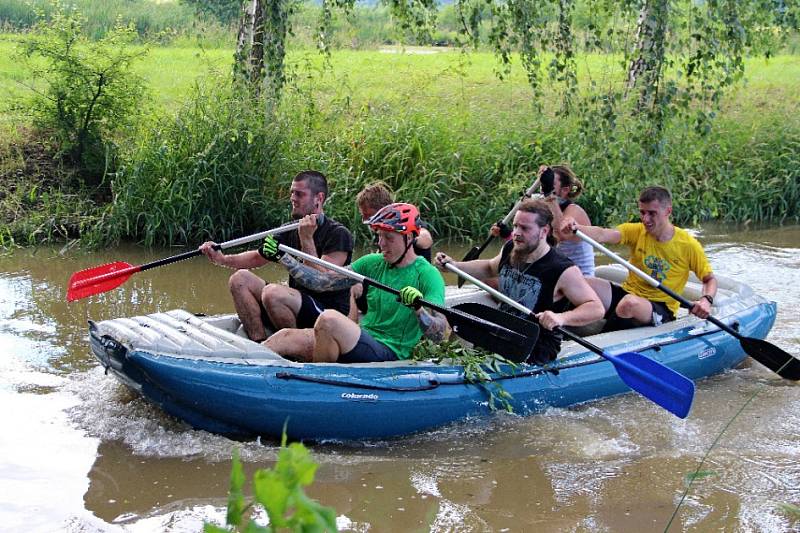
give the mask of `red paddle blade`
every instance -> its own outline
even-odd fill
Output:
[[[125,262],[119,261],[104,265],[87,269],[74,273],[71,277],[68,284],[67,300],[72,301],[108,291],[113,289],[124,283],[132,274],[140,270],[141,266],[133,266]]]

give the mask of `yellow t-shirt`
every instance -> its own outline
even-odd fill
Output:
[[[647,232],[642,223],[626,223],[615,227],[621,234],[621,244],[627,245],[631,251],[631,263],[648,274],[668,288],[680,294],[684,288],[691,270],[701,280],[712,273],[711,267],[699,242],[684,229],[676,227],[674,236],[668,242],[660,242]],[[636,274],[630,271],[622,287],[628,292],[653,301],[664,302],[676,316],[680,304],[658,288],[652,286]]]

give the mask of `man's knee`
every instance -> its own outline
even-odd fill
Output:
[[[324,310],[317,318],[314,325],[315,333],[324,332],[331,335],[340,328],[340,321],[343,319],[347,320],[347,318],[337,311],[328,309],[330,310]]]
[[[648,301],[642,298],[632,295],[627,295],[621,299],[616,308],[615,313],[622,318],[634,318],[641,322],[643,318],[651,313],[651,307]]]
[[[256,275],[246,269],[236,270],[236,272],[230,276],[228,284],[231,292],[239,292],[252,286],[253,283],[261,280]]]

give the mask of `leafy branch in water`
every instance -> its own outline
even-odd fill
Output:
[[[293,443],[287,446],[284,432],[277,461],[273,469],[258,469],[253,476],[253,488],[255,495],[255,501],[246,504],[243,489],[245,481],[245,475],[239,458],[238,449],[234,449],[232,463],[226,520],[227,528],[208,523],[204,525],[204,533],[227,533],[233,531],[267,533],[284,529],[295,531],[312,532],[337,531],[334,509],[322,505],[305,494],[303,488],[312,484],[318,466],[311,457],[309,452],[302,443]],[[259,526],[245,516],[256,504],[260,504],[266,510],[269,520],[269,526]]]
[[[792,504],[786,503],[778,504],[778,508],[791,519],[795,521],[800,521],[800,506]]]
[[[513,408],[510,402],[513,398],[492,375],[507,375],[513,373],[517,366],[500,355],[478,348],[469,348],[455,340],[451,340],[435,343],[428,339],[423,339],[415,348],[412,354],[412,360],[430,360],[438,364],[446,360],[450,363],[463,367],[463,373],[465,381],[479,386],[487,393],[489,408],[493,411],[498,409],[497,402],[506,412],[513,413]]]

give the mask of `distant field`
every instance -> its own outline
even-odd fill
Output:
[[[465,54],[452,50],[408,48],[373,51],[337,51],[332,55],[332,70],[323,69],[321,56],[314,50],[292,52],[288,61],[297,67],[298,85],[308,90],[324,106],[326,102],[334,106],[349,100],[350,107],[356,109],[363,105],[408,108],[439,114],[467,115],[480,114],[487,120],[513,123],[534,112],[530,105],[531,90],[518,63],[504,81],[495,76],[498,64],[493,54],[480,52]],[[198,47],[158,47],[152,48],[135,69],[147,80],[155,107],[167,110],[173,109],[184,100],[194,83],[215,72],[225,75],[230,71],[233,49],[202,49]],[[733,91],[726,104],[726,112],[732,119],[758,121],[766,114],[779,113],[789,118],[800,114],[800,99],[797,88],[800,84],[800,59],[796,56],[779,56],[771,59],[755,58],[748,60],[746,82]],[[11,101],[27,92],[20,82],[30,82],[20,63],[13,56],[13,36],[0,36],[0,107],[7,122],[13,118],[7,114]],[[579,58],[580,77],[591,77],[601,88],[617,84],[618,58],[599,55],[586,55]],[[551,90],[545,100],[545,113],[553,111],[558,101],[558,94]]]

